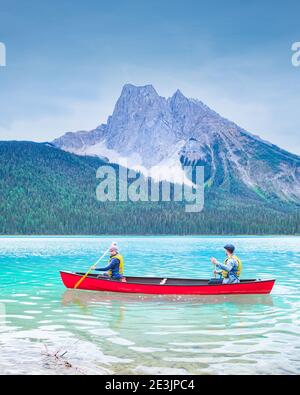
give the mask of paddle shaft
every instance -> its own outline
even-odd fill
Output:
[[[94,266],[97,266],[98,264],[105,256],[109,251],[109,249],[107,249],[104,253],[98,260],[95,264],[90,267],[90,268],[82,278],[75,284],[74,289],[77,289],[79,286],[91,272],[93,270]]]

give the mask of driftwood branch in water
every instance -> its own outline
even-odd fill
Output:
[[[44,344],[45,350],[46,351],[41,353],[48,358],[49,358],[49,361],[53,362],[57,365],[62,366],[68,369],[72,368],[76,370],[78,372],[82,374],[85,374],[81,370],[73,366],[68,360],[64,359],[64,356],[69,352],[67,351],[63,351],[60,349],[59,349],[55,352],[49,352],[48,348],[46,344]],[[48,368],[51,368],[51,366],[49,366],[49,362],[47,362]]]

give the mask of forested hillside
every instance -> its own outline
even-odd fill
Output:
[[[256,193],[253,198],[220,190],[206,190],[205,209],[200,213],[186,213],[182,203],[151,203],[113,202],[101,203],[96,200],[96,188],[98,184],[96,177],[96,170],[103,162],[95,157],[78,156],[58,149],[50,145],[27,142],[0,142],[0,233],[9,235],[54,234],[68,235],[77,234],[227,234],[293,234],[300,233],[300,216],[298,207],[279,201],[269,201],[263,197],[259,199]]]

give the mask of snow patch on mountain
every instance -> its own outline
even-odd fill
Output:
[[[275,195],[283,199],[300,202],[300,157],[287,152],[243,129],[231,121],[224,118],[200,101],[186,97],[178,89],[171,98],[160,97],[152,85],[139,87],[127,83],[123,88],[112,115],[107,122],[88,132],[67,133],[53,142],[59,148],[81,155],[96,155],[118,164],[140,171],[145,174],[153,173],[153,177],[157,179],[163,177],[167,180],[175,178],[180,181],[184,177],[186,183],[191,181],[184,175],[183,166],[205,166],[205,179],[211,187],[226,188],[230,191],[236,191],[245,186],[252,193]]]

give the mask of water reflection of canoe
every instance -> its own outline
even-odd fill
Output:
[[[231,303],[239,305],[255,305],[259,304],[262,305],[273,306],[273,300],[271,295],[202,295],[200,299],[197,295],[148,295],[123,293],[99,292],[82,292],[78,290],[70,289],[65,291],[62,297],[62,305],[79,304],[82,306],[87,306],[91,304],[117,302],[129,304],[143,302],[162,303],[189,304],[208,304]]]
[[[177,279],[171,278],[165,279],[161,278],[139,277],[126,277],[126,282],[116,281],[104,277],[99,278],[94,274],[90,274],[84,280],[77,289],[84,290],[114,292],[147,294],[166,295],[206,295],[251,294],[269,294],[274,286],[275,280],[241,280],[239,284],[221,285],[223,284],[214,285],[208,284],[209,280],[195,279]],[[68,288],[73,288],[84,274],[82,273],[60,272],[63,283]]]

